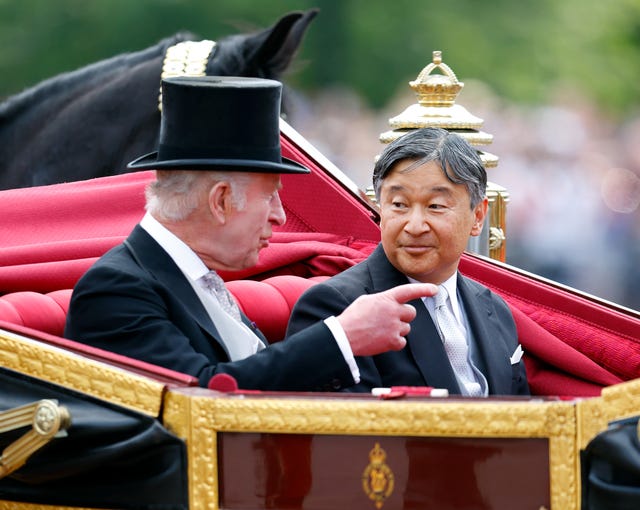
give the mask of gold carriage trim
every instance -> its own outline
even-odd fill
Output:
[[[166,52],[161,75],[161,79],[179,76],[204,76],[206,73],[206,67],[209,59],[217,43],[211,40],[202,40],[200,41],[184,41],[176,44],[168,48]],[[159,110],[162,111],[162,91],[160,87],[158,103]]]
[[[0,366],[17,371],[106,400],[154,417],[160,415],[165,384],[99,361],[95,361],[54,346],[48,345],[8,331],[0,331]]]
[[[340,435],[355,435],[500,438],[546,438],[549,442],[551,508],[577,509],[579,480],[577,474],[578,457],[575,448],[576,417],[574,403],[557,401],[483,401],[453,400],[445,402],[422,401],[384,402],[368,399],[356,399],[258,398],[215,395],[201,388],[175,388],[167,392],[162,420],[167,428],[187,442],[189,452],[190,502],[193,510],[219,510],[217,439],[219,433],[229,432]]]

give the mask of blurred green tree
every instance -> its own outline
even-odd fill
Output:
[[[555,85],[562,85],[592,99],[613,115],[622,115],[639,106],[640,85],[640,3],[636,0],[611,0],[599,3],[593,0],[542,0],[518,2],[503,0],[482,3],[475,0],[280,0],[272,2],[249,0],[60,0],[0,0],[0,97],[8,96],[49,77],[122,52],[140,50],[180,30],[190,30],[200,37],[215,39],[233,33],[267,27],[286,11],[320,7],[321,13],[311,26],[296,63],[286,80],[294,87],[311,92],[333,84],[354,89],[374,108],[382,107],[394,93],[430,62],[432,50],[442,49],[445,61],[454,68],[462,81],[473,78],[484,82],[503,98],[527,104],[544,102]]]

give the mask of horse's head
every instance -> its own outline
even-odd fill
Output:
[[[318,9],[311,9],[303,12],[299,11],[289,13],[280,18],[276,23],[269,28],[250,34],[238,34],[229,36],[219,41],[208,62],[206,69],[206,75],[219,75],[257,77],[281,80],[283,74],[289,67],[297,52],[308,26],[318,13]],[[283,96],[283,113],[287,113],[287,97]]]
[[[219,41],[218,45],[207,65],[206,75],[220,75],[258,77],[274,79],[279,79],[290,64],[298,48],[308,26],[318,13],[318,9],[312,9],[304,12],[292,12],[285,15],[269,28],[252,34],[238,34],[229,36]]]
[[[270,27],[261,31],[227,36],[218,41],[205,40],[193,41],[198,38],[189,32],[182,32],[160,42],[165,55],[161,77],[184,75],[235,76],[266,78],[280,80],[286,69],[290,66],[308,26],[318,13],[318,9],[311,9],[307,11],[297,11],[286,14]],[[283,99],[283,113],[286,109],[286,95]]]
[[[49,79],[9,99],[0,105],[0,189],[58,183],[126,172],[127,162],[144,153],[155,150],[159,131],[160,116],[158,106],[161,77],[170,51],[177,43],[198,38],[187,32],[176,34],[143,51],[120,55]],[[248,76],[279,79],[293,59],[309,24],[317,14],[317,8],[302,12],[292,12],[283,16],[270,28],[253,33],[232,35],[219,39],[202,61],[204,75]],[[177,62],[179,72],[185,62]]]

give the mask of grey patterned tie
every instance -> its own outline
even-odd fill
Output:
[[[469,361],[467,340],[455,317],[451,311],[447,303],[448,297],[448,293],[445,287],[438,285],[439,291],[434,297],[435,305],[435,313],[436,321],[443,339],[444,346],[453,369],[459,382],[463,387],[463,393],[473,396],[482,396],[482,389],[475,376],[473,370]]]
[[[238,321],[242,322],[240,311],[238,306],[226,287],[222,278],[214,271],[210,271],[201,278],[205,281],[205,285],[216,297],[223,310]]]

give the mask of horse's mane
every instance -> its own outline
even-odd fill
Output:
[[[72,90],[79,85],[84,85],[98,79],[104,79],[108,76],[123,69],[130,68],[164,54],[167,48],[179,42],[194,39],[194,35],[189,32],[179,32],[160,41],[155,45],[140,51],[125,53],[91,64],[76,70],[60,74],[46,80],[11,97],[0,105],[0,118],[7,118],[18,113],[25,106],[53,96],[60,90]]]

